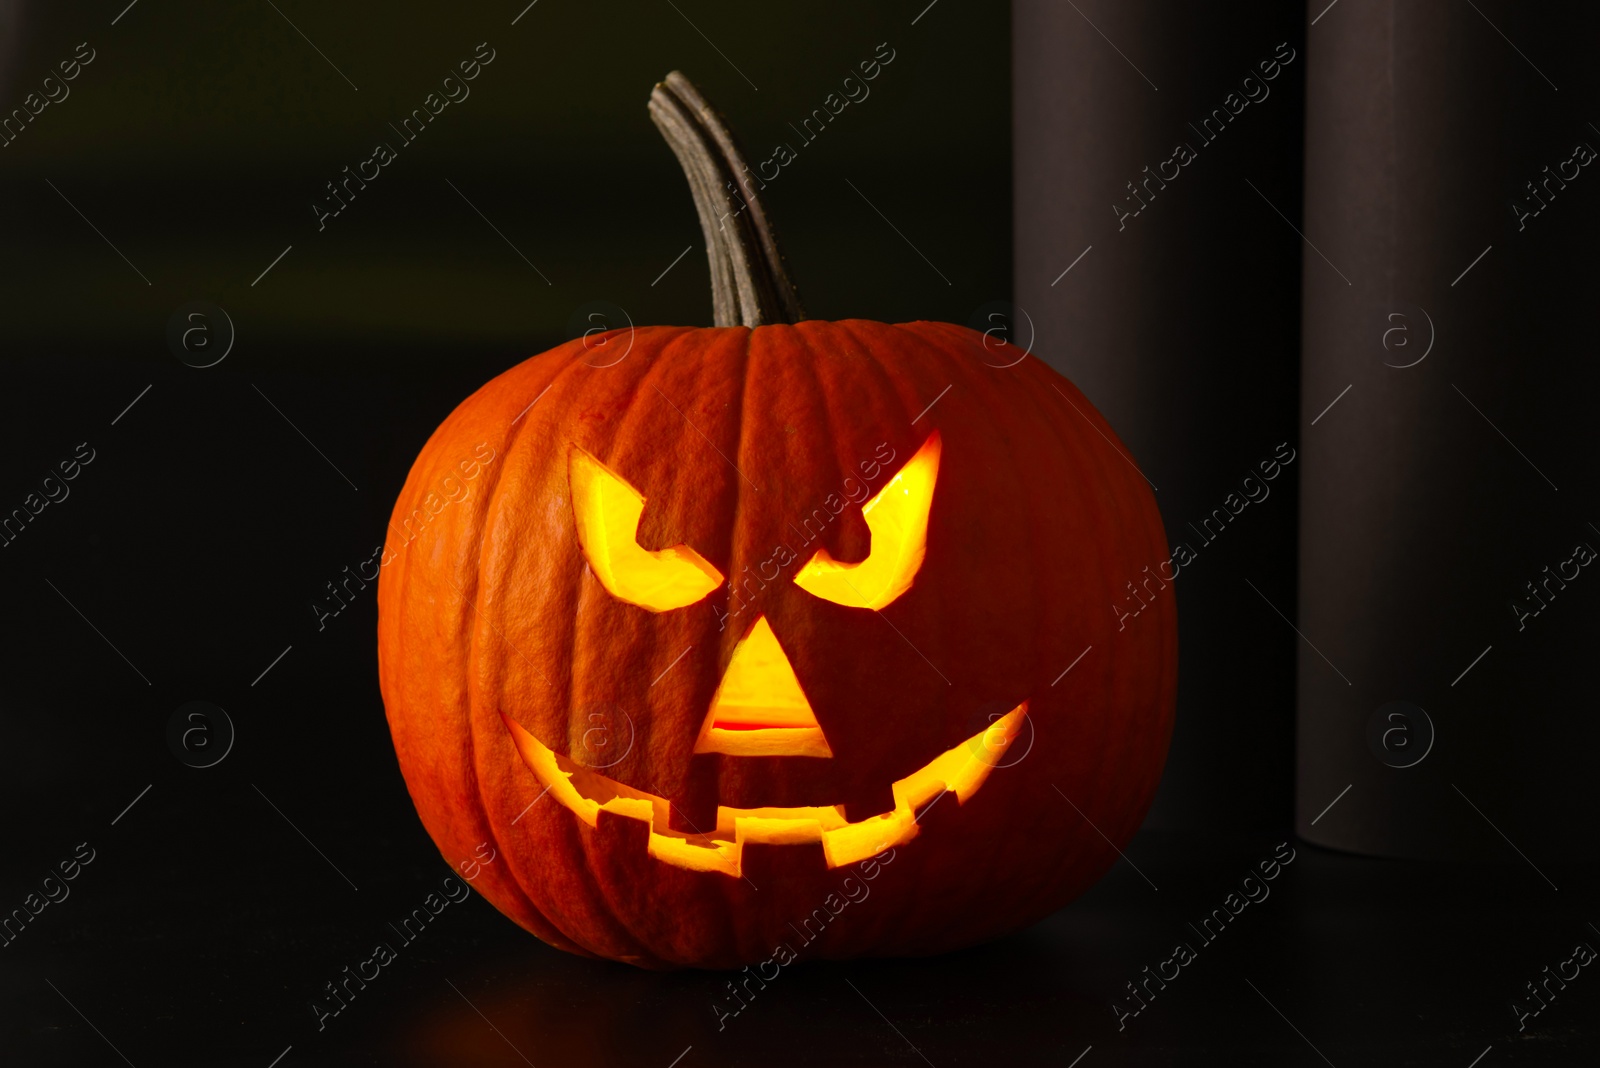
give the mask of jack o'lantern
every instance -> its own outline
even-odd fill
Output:
[[[425,826],[441,849],[504,914],[555,947],[655,967],[732,967],[768,959],[935,953],[1017,930],[1061,906],[1100,876],[1137,828],[1154,792],[1172,731],[1177,632],[1171,596],[1158,597],[1134,620],[1115,608],[1167,553],[1155,501],[1102,418],[1071,384],[1039,362],[958,325],[804,320],[747,169],[720,119],[677,73],[653,92],[650,110],[689,175],[711,259],[717,327],[647,327],[575,340],[511,368],[463,402],[426,443],[396,504],[379,591],[380,681],[401,769]]]

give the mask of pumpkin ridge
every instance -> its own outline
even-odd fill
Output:
[[[1043,422],[1046,418],[1020,370],[990,367],[978,354],[984,350],[982,337],[955,325],[917,323],[911,330],[958,361],[957,389],[964,386],[989,419],[1012,427],[1030,416]],[[1028,493],[1027,476],[1041,480],[1047,471],[1065,476],[1071,464],[1061,461],[1067,450],[1058,448],[1054,457],[1041,460],[1041,466],[1028,472],[1019,464],[1006,465],[1005,479],[1022,512],[1018,519],[1028,534],[1026,553],[1029,569],[1046,583],[1052,556],[1068,536],[1055,517],[1063,487],[1045,484],[1040,492]],[[1044,666],[1058,646],[1068,644],[1050,607],[1051,594],[1024,603],[1028,613],[1022,631],[1030,636],[1026,686],[1033,695],[1039,714],[1033,717],[1033,728],[1047,736],[1034,744],[1048,745],[1048,736],[1064,733],[1073,704],[1050,684],[1056,673]],[[1032,901],[1035,908],[1054,892],[1060,880],[1040,880]],[[978,887],[969,887],[962,906],[969,909],[982,908],[985,901]],[[1047,901],[1045,906],[1053,909],[1060,901]]]
[[[554,832],[567,848],[581,856],[582,862],[568,866],[582,879],[591,908],[606,926],[609,942],[620,942],[629,946],[631,958],[663,963],[640,932],[625,921],[597,871],[598,838],[572,820],[563,821],[559,812],[555,819],[561,824]],[[643,410],[639,402],[660,403],[664,392],[652,397],[646,396],[646,386],[654,387],[653,378],[665,374],[664,368],[674,357],[679,346],[699,332],[697,328],[687,327],[664,339],[620,406],[625,413],[631,410]],[[563,725],[563,739],[570,750],[571,710],[577,706],[577,671],[571,666],[580,663],[578,646],[583,637],[577,627],[568,627],[566,719]],[[580,611],[583,601],[583,581],[580,574],[574,600]],[[613,439],[626,433],[625,425],[613,429]],[[578,391],[580,404],[585,386],[579,385]],[[581,918],[566,917],[570,922],[583,923]],[[512,757],[521,766],[519,757],[513,752]],[[569,447],[576,442],[563,441]]]
[[[894,326],[857,319],[848,319],[832,324],[862,351],[864,364],[875,378],[879,391],[893,398],[892,409],[897,408],[905,426],[912,428],[912,440],[920,444],[936,427],[931,421],[918,430],[912,420],[922,406],[916,393],[918,374],[897,367],[898,375],[887,365],[879,350],[886,348],[902,363],[912,362],[903,359],[906,346],[905,332]],[[950,649],[948,625],[951,617],[936,610],[930,612],[934,625],[932,640],[937,658],[948,661],[948,657],[940,654]],[[932,369],[933,376],[939,378],[937,365],[945,362],[946,353],[933,345],[937,359],[929,360],[919,353],[916,362]],[[941,696],[941,707],[937,710],[948,720],[951,707],[950,693]],[[911,641],[885,616],[886,621],[897,636],[894,640]],[[909,455],[895,461],[895,473],[911,459]],[[847,471],[852,469],[848,458],[840,457],[840,467]],[[913,334],[911,338],[913,344],[926,344],[925,340]],[[914,757],[905,753],[901,759],[914,765]],[[920,657],[927,657],[924,649],[912,645]],[[947,738],[940,737],[939,750],[949,743]],[[886,334],[891,344],[885,347]],[[931,543],[927,551],[932,552],[934,547]],[[885,472],[890,478],[894,472]],[[942,669],[934,668],[942,675]]]
[[[484,552],[488,541],[490,519],[501,517],[506,503],[500,495],[505,482],[500,476],[510,469],[510,460],[519,444],[527,441],[521,427],[509,432],[504,442],[507,461],[497,473],[485,507],[484,522],[476,529],[477,543],[475,558],[475,590],[483,587]],[[513,878],[520,893],[533,909],[564,936],[596,955],[608,955],[596,947],[593,939],[573,933],[584,926],[584,921],[559,910],[542,907],[532,895],[518,865],[511,865]],[[648,954],[636,933],[628,929],[615,913],[588,865],[574,865],[582,870],[581,875],[588,890],[585,896],[593,902],[603,902],[611,930],[622,935],[621,940],[637,953]],[[566,363],[556,369],[544,387],[553,390],[564,379],[570,379],[576,369],[587,366],[582,354],[589,350],[581,339],[574,339],[568,346],[574,346]],[[488,802],[483,793],[482,777],[478,770],[476,733],[474,729],[470,742],[474,758],[471,763],[474,791],[490,829],[494,831],[493,823],[487,819]],[[550,831],[559,839],[567,839],[569,844],[582,845],[582,837],[571,828],[553,826]],[[468,654],[470,664],[474,662],[479,648],[476,625],[472,631]],[[575,629],[569,633],[568,664],[574,663],[578,637]],[[572,707],[574,674],[569,668],[567,675],[566,707]],[[485,718],[492,729],[500,709],[491,709],[492,715]],[[669,344],[694,328],[684,328],[668,340]],[[471,680],[477,676],[477,671],[469,671],[469,702],[472,690]],[[477,626],[490,626],[488,619],[478,618]],[[585,385],[580,383],[573,387],[581,397]],[[502,644],[510,640],[500,636]],[[533,424],[530,418],[524,427]],[[513,751],[511,760],[518,759]],[[484,613],[474,612],[476,618]],[[559,423],[555,433],[560,434]]]
[[[887,325],[860,320],[848,320],[843,324],[872,357],[870,362],[890,385],[901,402],[902,410],[909,425],[914,415],[912,405],[921,408],[927,403],[912,392],[912,386],[904,381],[904,375],[898,380],[873,351],[874,346],[861,339],[859,328],[864,323],[891,334],[910,335],[916,343],[928,346],[938,355],[937,369],[949,372],[950,385],[960,387],[963,375],[967,376],[969,387],[979,383],[979,390],[966,389],[967,396],[975,398],[980,390],[995,392],[990,384],[982,381],[971,365],[970,354],[952,345],[939,343],[914,330],[907,330],[903,324]],[[934,613],[941,627],[938,637],[942,640],[946,635],[942,628],[947,620],[956,616]],[[924,438],[938,427],[931,420],[918,434]],[[1032,699],[1032,694],[1023,694],[1020,699]],[[1003,400],[996,392],[994,400]],[[996,425],[1005,425],[1003,421],[996,420]],[[932,393],[936,395],[939,387],[934,387]],[[1020,494],[1021,487],[1014,487]]]
[[[463,772],[471,778],[460,787],[473,800],[477,813],[471,820],[486,833],[499,851],[504,844],[495,831],[493,820],[483,797],[482,780],[478,770],[478,746],[472,719],[471,676],[476,623],[467,626],[468,654],[461,667],[462,684],[467,698],[463,712],[467,736],[462,743],[467,753]],[[417,471],[423,469],[425,459],[443,450],[471,423],[470,414],[463,410],[468,401],[457,407],[463,413],[460,420],[447,420],[429,439],[400,496],[396,506],[416,503],[422,491],[409,488]],[[412,555],[407,541],[402,547],[401,565],[387,575],[394,583],[388,603],[406,604],[417,594],[413,593]],[[530,896],[513,870],[511,880],[500,884],[520,897],[525,912],[544,921],[556,937],[581,948],[581,944],[549,919]],[[393,676],[391,687],[398,693],[403,684],[403,655],[390,655],[387,674]],[[487,476],[493,483],[486,488],[483,514],[487,515],[500,480],[499,467]],[[474,554],[474,577],[481,586],[481,554]],[[491,382],[474,393],[488,400]],[[453,515],[442,530],[449,531],[459,520]],[[400,535],[391,516],[388,526],[391,535]],[[472,524],[473,533],[481,533],[479,524]],[[380,599],[386,591],[380,583]]]
[[[483,814],[485,824],[498,851],[504,844],[496,828],[484,790],[479,760],[489,761],[491,752],[502,747],[492,744],[488,752],[480,749],[476,729],[479,707],[476,667],[481,646],[477,633],[479,627],[489,625],[482,612],[474,609],[465,663],[468,705],[468,768],[472,777],[472,791]],[[503,474],[510,469],[510,461],[523,437],[523,429],[533,423],[529,421],[508,429],[502,443],[506,460],[496,470],[493,483],[488,489],[482,520],[472,529],[477,543],[473,555],[473,598],[484,585],[485,550],[492,524],[505,507],[500,492],[504,485]],[[533,896],[518,865],[508,864],[516,889],[531,909],[542,917],[564,937],[593,953],[592,944],[575,935],[571,928],[542,906]],[[559,381],[583,362],[575,350],[566,362],[551,374],[545,389],[554,389]],[[492,709],[495,715],[484,718],[492,722],[500,710]]]
[[[622,419],[608,431],[613,442],[638,437],[651,409],[667,404],[680,410],[673,418],[684,440],[697,439],[701,432],[694,417],[683,410],[690,402],[658,385],[673,375],[690,386],[689,397],[696,396],[703,381],[726,370],[720,359],[729,354],[728,328],[689,327],[663,341],[645,369],[616,403]],[[561,836],[573,853],[582,858],[569,867],[579,869],[589,897],[594,899],[593,907],[613,930],[614,936],[631,944],[630,961],[660,967],[680,963],[661,955],[661,948],[648,932],[630,923],[617,906],[614,867],[606,865],[606,847],[585,827],[574,826]],[[581,662],[579,646],[588,639],[576,626],[569,629],[568,664]],[[567,731],[571,730],[570,710],[576,707],[577,674],[569,671]],[[647,721],[637,744],[648,749],[659,727]],[[703,360],[699,345],[707,341],[718,349],[718,360]],[[742,479],[734,474],[735,494],[743,490]],[[606,459],[616,463],[619,455],[610,451]],[[629,863],[641,863],[643,858],[633,858]],[[645,774],[651,774],[646,760]]]
[[[1001,369],[987,367],[981,359],[974,358],[972,332],[946,324],[931,324],[949,326],[948,330],[924,331],[920,324],[896,325],[893,329],[908,332],[933,348],[949,361],[952,385],[963,391],[995,426],[1009,426],[1017,419],[1017,409],[1013,393],[1028,393],[1025,389],[1009,389],[987,372]],[[1026,518],[1033,520],[1041,497],[1030,493],[1022,481],[1020,465],[1008,465],[1003,476],[1008,482],[1006,497],[1031,506]],[[1029,544],[1033,564],[1037,565],[1049,556],[1041,548],[1040,524],[1027,522],[1032,534]],[[1041,688],[1041,680],[1032,677],[1026,684],[1031,699],[1038,701],[1035,691]],[[1038,637],[1037,616],[1030,618],[1026,631]]]
[[[911,385],[903,381],[899,381],[891,374],[879,355],[874,350],[875,346],[863,336],[859,328],[864,320],[841,320],[833,325],[841,330],[853,343],[861,348],[867,363],[880,381],[899,403],[904,417],[909,425],[914,413],[909,404],[916,399],[910,395]],[[847,469],[849,464],[840,464]]]
[[[1053,411],[1041,403],[1040,391],[1029,387],[1026,371],[1012,390],[1001,387],[985,372],[991,369],[972,353],[973,334],[953,324],[919,322],[897,325],[956,362],[957,382],[998,426],[1011,426],[1019,412],[1013,405],[1022,400],[1057,443],[1059,456],[1091,457],[1091,462],[1070,464],[1071,473],[1094,480],[1094,491],[1079,494],[1084,499],[1101,502],[1100,510],[1087,513],[1091,516],[1103,514],[1106,501],[1116,501],[1123,477],[1104,456],[1105,442],[1074,424],[1078,417],[1057,403]],[[1109,540],[1102,536],[1088,539],[1091,544],[1124,544],[1137,535],[1136,524],[1123,524],[1120,517],[1096,534],[1112,534]],[[1055,716],[1039,716],[1036,721],[1044,729],[1066,727],[1065,722],[1050,723],[1068,711],[1058,699],[1050,710]],[[1040,881],[1039,900],[1060,899],[1060,878]],[[1050,555],[1041,551],[1037,534],[1029,542],[1030,563],[1043,565]],[[1035,679],[1031,687],[1044,713],[1050,691],[1049,685]],[[1125,692],[1118,691],[1101,703],[1106,709],[1127,704]],[[1079,857],[1062,857],[1058,870],[1069,872],[1083,863]],[[1033,373],[1034,377],[1057,378],[1053,369],[1041,364]],[[1107,796],[1107,788],[1100,780],[1088,783],[1097,797]],[[1046,653],[1042,647],[1034,646],[1035,672]],[[1115,660],[1110,673],[1114,684],[1124,681]],[[982,895],[968,892],[966,905],[982,904]],[[1037,511],[1030,511],[1027,526],[1037,531]],[[1042,635],[1037,616],[1031,632]],[[1011,369],[991,368],[996,373],[1005,374]],[[1029,496],[1037,509],[1038,497]],[[1108,791],[1115,796],[1115,785]],[[1007,408],[997,412],[996,405]]]
[[[1094,406],[1075,385],[1041,361],[1032,375],[1042,386],[1029,392],[1043,404],[1047,420],[1063,444],[1082,450],[1086,447],[1101,458],[1095,469],[1097,487],[1091,498],[1101,504],[1098,513],[1110,538],[1120,545],[1148,539],[1151,535],[1150,521],[1152,512],[1158,537],[1155,559],[1165,558],[1165,533],[1153,498],[1137,497],[1125,501],[1124,485],[1142,485],[1146,479],[1138,468],[1130,469],[1123,455],[1107,455],[1107,441],[1089,431],[1098,429],[1118,451],[1130,458],[1125,445]],[[1148,704],[1156,718],[1148,725],[1162,730],[1161,760],[1155,764],[1157,776],[1169,745],[1172,729],[1172,701],[1176,691],[1177,658],[1175,625],[1160,628],[1161,648],[1155,659],[1160,676],[1148,686],[1155,699]],[[1119,670],[1115,659],[1106,670],[1111,691],[1107,704],[1146,706],[1142,702],[1128,702],[1128,694],[1137,691],[1136,681]],[[1084,785],[1102,795],[1118,795],[1127,788],[1106,778],[1119,763],[1113,758],[1098,763],[1099,778],[1086,780]],[[1138,828],[1154,797],[1153,784],[1143,806],[1129,813],[1127,828],[1106,828],[1115,837],[1126,837]],[[1118,596],[1116,575],[1105,574],[1107,604],[1114,604]],[[1161,616],[1176,620],[1176,590],[1170,603],[1162,603]],[[1136,576],[1130,567],[1129,580]]]
[[[1010,428],[1014,419],[1012,389],[983,372],[990,370],[974,357],[970,335],[960,327],[937,332],[918,329],[919,324],[871,325],[873,329],[901,338],[896,353],[913,345],[925,348],[931,356],[925,359],[930,375],[926,399],[911,393],[912,376],[900,373],[907,391],[901,394],[907,421],[919,410],[947,384],[953,388],[943,404],[970,405],[976,419],[995,427]],[[1002,499],[1030,506],[1017,522],[1030,532],[1023,559],[1007,558],[1008,567],[1036,570],[1047,557],[1039,551],[1038,497],[1021,484],[1021,468],[1010,462],[988,476],[992,490]],[[933,643],[946,660],[966,643],[967,614],[941,588],[941,601],[926,610],[934,623]],[[989,890],[969,880],[946,888],[941,906],[979,914],[988,907]],[[1039,731],[1041,714],[1050,711],[1049,691],[1030,677],[1018,682],[1018,693],[1008,694],[1006,700],[1020,699],[1030,704],[1029,730]],[[907,860],[916,864],[921,880],[943,883],[942,858],[908,851]],[[888,933],[895,938],[927,922],[924,908],[906,909]],[[1002,846],[988,842],[981,844],[984,854],[968,853],[963,863],[986,864]],[[939,427],[936,408],[919,433],[924,435]],[[1036,613],[1022,629],[1037,638]],[[942,547],[947,554],[960,549],[958,544],[947,540]],[[946,701],[946,718],[962,713]],[[1016,453],[1007,433],[1003,453]],[[1039,656],[1036,645],[1029,658],[1035,671]],[[931,558],[937,547],[930,527],[929,552]],[[945,805],[960,803],[956,799],[939,802]]]
[[[736,423],[735,453],[741,474],[750,461],[747,452],[748,433],[753,421],[746,416],[752,411],[751,392],[758,377],[752,373],[755,360],[755,328],[744,328],[739,389],[739,409],[733,418]],[[733,532],[739,530],[739,522],[746,510],[746,483],[743,476],[735,479],[736,489],[729,528]],[[729,542],[730,553],[726,586],[731,586],[736,582],[733,564],[736,545],[731,535]],[[771,324],[770,329],[790,329],[787,324]]]
[[[750,394],[759,380],[753,372],[756,355],[755,336],[758,328],[764,331],[764,338],[772,336],[771,331],[782,330],[790,334],[795,332],[789,324],[775,323],[756,328],[745,328],[739,388],[739,410],[734,417],[737,422],[735,451],[736,461],[741,472],[750,462],[747,452],[747,432],[753,421],[746,416],[752,409]],[[730,590],[737,584],[737,564],[740,551],[736,533],[740,528],[740,520],[746,510],[746,484],[743,476],[734,479],[735,490],[729,525],[728,555],[725,584],[719,592]],[[717,658],[719,679],[731,661],[733,648],[738,642],[731,635],[745,628],[742,622],[723,644],[727,646],[727,657],[724,661],[723,649],[719,646]],[[730,768],[725,758],[719,756],[715,758],[714,790],[720,796],[725,772]],[[733,903],[728,893],[733,887],[724,887],[723,895],[731,910]]]

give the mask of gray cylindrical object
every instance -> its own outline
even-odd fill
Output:
[[[1034,354],[1071,378],[1104,414],[1153,485],[1171,546],[1192,548],[1198,558],[1158,595],[1178,598],[1180,667],[1176,724],[1165,775],[1148,823],[1172,829],[1282,827],[1292,809],[1294,632],[1274,608],[1294,618],[1296,463],[1265,485],[1250,482],[1260,500],[1233,517],[1225,504],[1245,479],[1295,449],[1300,238],[1284,218],[1299,216],[1304,15],[1267,0],[1199,7],[1145,0],[1074,7],[1055,0],[1019,0],[1013,4],[1015,299],[1033,327]],[[1197,157],[1179,168],[1170,162],[1178,145],[1193,145]],[[1195,128],[1212,117],[1224,130],[1210,141]],[[1212,518],[1227,532],[1213,536],[1199,530]]]
[[[1578,562],[1580,544],[1600,548],[1600,503],[1595,494],[1594,387],[1592,297],[1600,272],[1591,242],[1600,222],[1600,168],[1576,162],[1579,144],[1600,147],[1600,133],[1577,107],[1593,97],[1593,62],[1583,54],[1600,23],[1590,9],[1343,0],[1308,31],[1303,280],[1302,454],[1296,830],[1314,843],[1385,856],[1543,861],[1594,856],[1600,803],[1590,768],[1599,734],[1592,653],[1600,624],[1600,569]]]

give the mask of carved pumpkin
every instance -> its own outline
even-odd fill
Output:
[[[559,948],[655,967],[732,967],[776,958],[934,953],[1014,931],[1060,907],[1102,874],[1137,828],[1157,784],[1171,731],[1177,651],[1172,597],[1161,596],[1134,620],[1112,608],[1168,554],[1153,497],[1087,399],[1048,367],[957,325],[803,321],[758,201],[724,127],[676,73],[652,95],[651,110],[690,176],[711,256],[719,327],[650,327],[568,343],[507,370],[460,405],[423,448],[396,505],[380,582],[379,675],[400,766],[427,831],[484,896],[526,929]]]

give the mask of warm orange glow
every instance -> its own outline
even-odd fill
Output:
[[[704,723],[694,751],[749,756],[800,756],[829,757],[833,755],[794,671],[764,615],[735,649]]]
[[[601,810],[649,823],[648,855],[675,866],[737,877],[742,873],[742,848],[745,843],[792,844],[820,842],[830,869],[855,863],[912,840],[919,832],[919,811],[949,790],[962,805],[975,794],[1016,738],[1027,715],[1027,701],[1003,717],[891,786],[895,807],[887,813],[853,822],[846,819],[843,806],[740,809],[718,806],[716,829],[708,834],[691,834],[670,829],[668,800],[629,787],[580,766],[549,749],[509,717],[504,719],[523,761],[550,795],[590,826],[596,827]]]
[[[845,606],[881,610],[908,590],[924,559],[928,519],[939,466],[941,443],[938,431],[933,432],[917,452],[882,490],[863,506],[862,513],[872,537],[868,558],[858,563],[839,563],[821,547],[797,575],[794,583],[811,594]]]
[[[605,589],[620,599],[655,612],[685,607],[703,598],[721,583],[722,575],[685,543],[658,551],[646,551],[637,544],[636,536],[646,499],[633,487],[585,451],[575,447],[571,450],[570,479],[576,531],[592,572]]]

